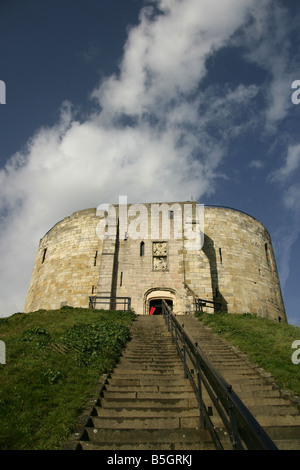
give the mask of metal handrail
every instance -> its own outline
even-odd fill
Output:
[[[95,308],[100,304],[109,304],[110,308],[112,309],[116,309],[116,306],[121,304],[124,308],[118,308],[117,310],[127,311],[131,309],[131,298],[129,297],[120,297],[100,296],[93,296],[89,297],[89,308]]]
[[[178,320],[165,301],[163,301],[163,314],[169,330],[176,345],[177,350],[183,362],[185,378],[189,378],[197,397],[200,414],[200,426],[208,429],[217,449],[222,450],[223,446],[210,418],[209,413],[202,396],[202,386],[205,387],[211,400],[223,422],[223,423],[229,434],[233,449],[241,450],[245,450],[245,445],[248,450],[278,450],[274,443],[247,408],[223,377],[217,372],[204,353],[188,332],[184,329],[184,325],[180,325]],[[192,366],[196,371],[197,379],[195,380]]]
[[[218,311],[219,310],[221,310],[222,304],[222,302],[214,301],[207,300],[207,299],[196,298],[194,299],[196,308],[196,312],[203,312],[203,307],[212,308]]]

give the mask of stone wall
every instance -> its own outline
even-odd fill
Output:
[[[203,249],[196,255],[188,254],[187,259],[190,263],[187,282],[199,297],[210,298],[223,304],[223,310],[233,313],[249,312],[277,320],[286,321],[285,309],[282,298],[278,274],[270,236],[268,232],[260,222],[247,214],[231,209],[205,206],[205,236]]]
[[[161,215],[157,233],[153,230],[151,212],[154,204],[128,206],[127,227],[120,224],[117,240],[99,238],[99,222],[104,220],[95,209],[80,211],[58,223],[41,239],[34,267],[24,310],[26,312],[41,308],[54,309],[64,304],[87,308],[91,294],[131,297],[134,311],[139,314],[149,314],[149,301],[156,297],[172,299],[175,313],[189,313],[193,308],[193,296],[220,302],[223,310],[232,313],[249,312],[277,320],[286,321],[279,281],[270,235],[260,222],[246,214],[229,208],[204,206],[204,242],[202,250],[191,248],[184,232],[179,237],[174,228],[183,227],[183,215],[186,206],[196,208],[196,202],[168,204],[173,213],[163,224]],[[163,232],[167,221],[170,225],[170,234]],[[117,220],[124,220],[115,205]],[[163,215],[168,217],[169,210]],[[194,216],[190,223],[195,223]]]
[[[32,274],[25,305],[24,312],[34,311],[41,308],[48,309],[56,309],[64,305],[88,307],[89,296],[96,292],[99,275],[99,270],[102,247],[102,243],[96,235],[96,227],[99,221],[95,209],[76,212],[71,216],[56,224],[40,241]]]

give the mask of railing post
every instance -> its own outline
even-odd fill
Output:
[[[185,338],[184,325],[182,325],[182,342],[183,356],[184,374],[184,378],[187,379],[188,377],[188,375],[186,369],[186,351]]]
[[[175,326],[175,342],[176,348],[178,351],[178,335],[176,325]]]
[[[197,351],[198,350],[195,350],[196,362],[197,371],[196,369],[197,376],[198,388],[198,403],[200,414],[200,425],[203,429],[205,426],[203,414],[203,408],[202,391],[202,387],[200,373],[200,364],[199,355]],[[195,342],[196,347],[198,346],[197,342],[196,344]]]
[[[227,399],[228,408],[232,434],[231,432],[232,437],[231,439],[234,451],[235,450],[243,450],[243,446],[241,442],[237,425],[236,420],[235,414],[234,412],[233,405],[229,397]],[[227,388],[229,394],[231,393],[232,389],[231,385],[230,384]]]
[[[174,329],[173,320],[171,317],[170,321],[171,319],[171,331],[172,341],[174,336],[173,333],[173,327]]]

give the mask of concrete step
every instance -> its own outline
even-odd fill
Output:
[[[161,418],[173,416],[178,417],[182,417],[186,418],[188,417],[199,418],[199,412],[197,408],[192,408],[188,409],[184,407],[183,408],[177,407],[178,408],[170,407],[158,408],[154,406],[150,407],[148,406],[144,408],[135,408],[134,406],[129,408],[106,408],[97,406],[94,408],[94,412],[100,417],[125,418],[137,418],[141,416],[141,415],[146,418],[149,417],[154,417]]]
[[[183,368],[182,365],[177,361],[172,363],[168,362],[158,361],[159,362],[149,361],[144,361],[140,360],[135,362],[130,360],[124,359],[122,359],[117,365],[125,368],[142,369],[152,369],[154,370],[162,368],[165,369],[172,369],[181,370],[182,372]]]
[[[273,439],[273,441],[279,450],[283,450],[287,451],[294,450],[300,450],[300,439],[289,439],[279,440]]]
[[[210,450],[214,449],[210,436],[207,430],[199,429],[147,429],[142,431],[133,429],[109,429],[99,430],[95,428],[86,428],[86,437],[90,442],[81,442],[87,449],[92,447],[99,449],[106,450],[114,449],[123,450],[188,450]]]
[[[135,386],[129,385],[121,385],[107,384],[105,388],[108,391],[113,392],[111,391],[117,392],[115,391],[124,392],[148,392],[152,393],[159,392],[170,392],[170,384],[166,385],[163,385],[159,383],[158,384],[154,384],[144,385]],[[179,395],[187,390],[186,384],[179,385],[175,382],[172,386],[171,391],[179,396]]]
[[[146,417],[124,417],[120,418],[114,417],[93,417],[93,427],[97,429],[130,429],[141,430],[174,429],[187,429],[200,427],[200,420],[199,416],[195,417],[180,417],[176,416],[154,417]]]
[[[289,425],[287,426],[266,426],[266,430],[271,438],[274,439],[278,440],[289,439],[296,438],[294,439],[300,440],[300,425],[298,426],[293,425]]]
[[[136,364],[137,363],[142,362],[146,364],[152,364],[156,365],[163,364],[169,364],[171,365],[178,364],[178,357],[179,356],[175,355],[172,357],[169,356],[165,357],[157,356],[159,357],[153,357],[146,355],[130,355],[126,354],[121,357],[120,362]]]
[[[145,398],[138,398],[134,400],[130,399],[107,398],[103,398],[101,401],[101,406],[107,408],[126,408],[130,407],[137,408],[143,408],[147,407],[154,408],[171,408],[169,407],[178,408],[195,408],[199,405],[196,398],[162,398],[153,400]]]
[[[153,369],[141,368],[123,368],[123,367],[119,365],[114,369],[114,373],[116,373],[116,375],[123,376],[129,376],[129,375],[138,377],[139,376],[160,376],[162,375],[175,377],[174,376],[180,377],[179,378],[183,376],[183,372],[179,365],[176,369],[169,369],[171,368],[163,369],[161,368],[154,371]]]
[[[139,389],[136,391],[104,391],[103,394],[104,398],[111,398],[109,399],[115,398],[114,399],[118,398],[122,400],[126,398],[137,399],[141,398],[146,399],[152,400],[161,399],[178,399],[178,395],[181,398],[188,398],[195,397],[195,394],[193,390],[187,390],[179,394],[175,392],[170,391],[158,391],[154,392],[148,391],[140,391]]]
[[[206,442],[201,436],[201,440],[197,442],[185,440],[184,437],[181,442],[159,442],[129,443],[125,443],[125,444],[117,442],[114,443],[100,442],[81,441],[78,447],[81,450],[95,450],[99,451],[103,450],[116,452],[127,451],[134,451],[132,452],[145,451],[155,452],[160,451],[167,451],[171,452],[178,451],[185,451],[216,450],[212,442],[208,440]]]
[[[175,384],[182,387],[186,387],[188,383],[188,380],[183,378],[184,377],[172,376],[164,375],[164,376],[156,374],[151,376],[150,374],[146,376],[142,375],[138,377],[134,377],[130,374],[126,376],[126,374],[115,374],[110,378],[108,380],[108,384],[119,386],[131,386],[135,387],[142,386],[155,385],[160,386],[160,385],[168,387]]]

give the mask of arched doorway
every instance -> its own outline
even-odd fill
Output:
[[[152,315],[160,315],[163,313],[162,308],[162,301],[165,300],[165,301],[169,306],[172,310],[173,308],[173,301],[169,299],[153,299],[149,301],[149,314]]]
[[[173,289],[163,288],[153,288],[149,290],[144,294],[144,314],[149,315],[158,315],[162,314],[162,300],[165,300],[172,310],[174,309],[176,302],[176,294]]]

